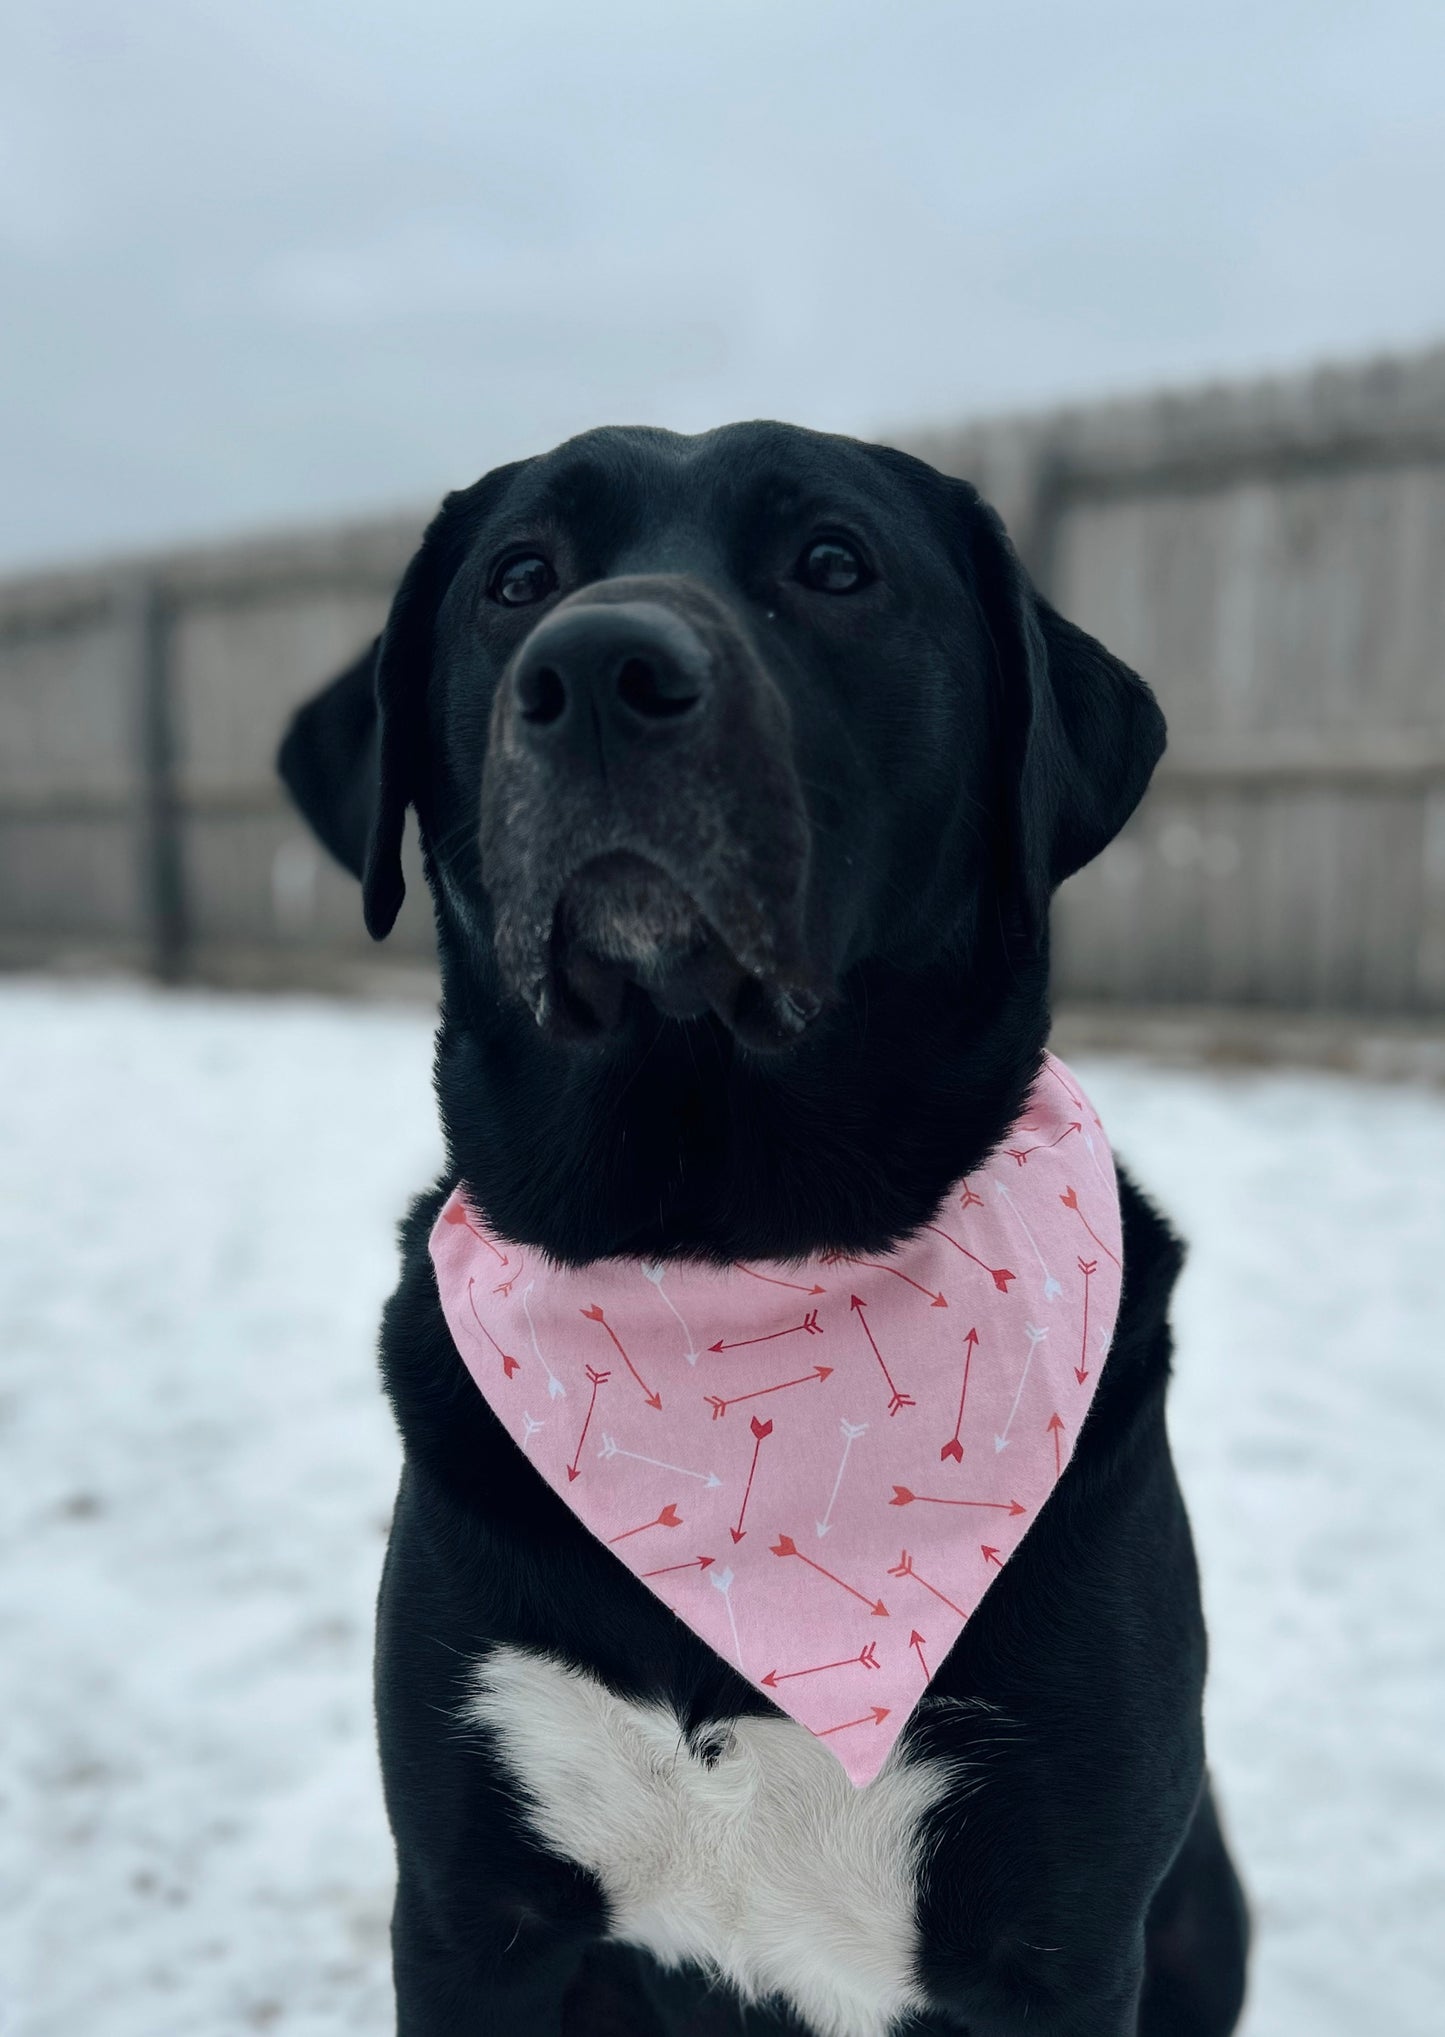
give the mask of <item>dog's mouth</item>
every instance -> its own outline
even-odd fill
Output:
[[[747,928],[720,928],[683,885],[658,864],[633,851],[613,851],[584,862],[565,882],[553,911],[539,1020],[550,1030],[572,1038],[595,1037],[619,1029],[640,998],[662,1015],[682,1021],[714,1014],[742,1043],[763,1051],[776,1050],[797,1040],[821,1010],[822,998],[808,986],[764,965]]]

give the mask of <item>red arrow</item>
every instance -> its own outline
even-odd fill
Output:
[[[899,1278],[930,1300],[931,1305],[936,1308],[949,1306],[947,1300],[941,1291],[929,1290],[898,1267],[878,1262],[870,1262],[851,1257],[844,1263]]]
[[[595,1406],[599,1387],[610,1379],[610,1373],[596,1371],[589,1365],[584,1369],[592,1388],[589,1404],[572,1462],[566,1469],[570,1483],[579,1475],[581,1454]]]
[[[850,1308],[855,1312],[888,1385],[891,1397],[888,1411],[891,1418],[902,1408],[917,1405],[913,1397],[899,1392],[884,1360],[872,1332],[865,1313],[867,1302],[854,1293],[850,1298]]]
[[[751,1420],[750,1427],[755,1440],[750,1468],[736,1526],[728,1530],[735,1545],[741,1541],[746,1533],[743,1524],[755,1474],[762,1441],[774,1431],[772,1420],[764,1421],[755,1416]]]
[[[1069,1135],[1082,1132],[1082,1123],[1074,1120],[1055,1139],[1045,1142],[1040,1142],[1025,1148],[1008,1148],[1004,1149],[1017,1165],[1023,1166],[1030,1154],[1039,1150],[1048,1150],[1061,1144]]]
[[[803,1554],[790,1536],[780,1535],[779,1542],[771,1547],[771,1553],[779,1557],[796,1557],[819,1574],[832,1581],[869,1608],[875,1616],[889,1616],[888,1609],[882,1600],[870,1600],[867,1595]]]
[[[961,1392],[955,1428],[952,1437],[940,1450],[940,1461],[951,1458],[956,1462],[961,1463],[965,1452],[961,1443],[961,1429],[965,1409],[972,1355],[979,1340],[976,1327],[971,1327],[965,1338],[966,1353]]]
[[[868,1712],[858,1718],[843,1722],[825,1729],[815,1730],[815,1737],[827,1737],[832,1734],[870,1723],[881,1724],[889,1715],[889,1707],[875,1706]]]
[[[812,1295],[822,1295],[827,1291],[825,1287],[816,1283],[807,1286],[763,1274],[740,1262],[733,1262],[736,1269],[758,1280],[783,1288]]]
[[[676,1503],[669,1503],[663,1507],[658,1516],[619,1533],[608,1539],[608,1546],[655,1527],[675,1528],[683,1524],[683,1517],[679,1514]]]
[[[959,1507],[1004,1511],[1012,1517],[1022,1516],[1028,1510],[1014,1499],[1008,1502],[989,1502],[972,1499],[940,1498],[933,1496],[916,1494],[906,1487],[894,1484],[894,1498],[888,1503],[893,1506],[904,1506],[917,1502]]]
[[[877,1659],[876,1643],[870,1642],[858,1655],[789,1672],[771,1671],[760,1680],[763,1687],[774,1688],[781,1682],[847,1666],[860,1666],[871,1669],[877,1669],[881,1666]]]
[[[903,1550],[898,1566],[890,1568],[889,1575],[897,1577],[910,1577],[936,1598],[965,1620],[968,1616],[964,1609],[959,1607],[935,1586],[925,1579],[913,1568],[911,1556],[908,1551]]]
[[[1061,1433],[1064,1426],[1059,1414],[1055,1411],[1046,1427],[1046,1432],[1052,1432],[1056,1462],[1056,1482],[1061,1473]]]
[[[1077,1262],[1084,1279],[1083,1323],[1080,1364],[1074,1368],[1077,1382],[1081,1385],[1087,1382],[1088,1336],[1090,1281],[1097,1268],[1097,1261],[1087,1261],[1080,1256]]]
[[[472,1222],[463,1204],[458,1202],[450,1204],[443,1213],[443,1220],[450,1226],[467,1228],[504,1266],[509,1263],[508,1256]]]
[[[580,1311],[586,1319],[600,1324],[605,1331],[629,1372],[642,1391],[649,1405],[656,1410],[662,1410],[662,1401],[660,1395],[650,1389],[637,1371],[622,1343],[606,1319],[602,1305],[595,1304]]]
[[[909,1645],[917,1655],[924,1675],[925,1683],[931,1679],[923,1653],[923,1644],[926,1638],[915,1629],[910,1633]]]
[[[820,1336],[823,1332],[818,1320],[818,1310],[808,1312],[800,1323],[789,1326],[784,1329],[758,1337],[728,1342],[720,1340],[708,1346],[709,1352],[716,1353],[774,1340],[800,1332]]]
[[[510,1297],[514,1287],[526,1269],[526,1261],[524,1255],[516,1268],[506,1279],[496,1284],[492,1290],[493,1294],[505,1297]]]
[[[714,1395],[705,1395],[704,1399],[712,1408],[712,1418],[716,1420],[726,1413],[727,1408],[745,1401],[815,1381],[821,1382],[831,1376],[833,1368],[820,1365],[812,1369],[809,1374],[744,1394],[731,1396],[725,1399]]]
[[[1009,1269],[990,1267],[981,1259],[940,1228],[932,1224],[925,1227],[943,1238],[957,1250],[990,1275],[998,1291],[1007,1294],[1009,1283],[1018,1277]]]
[[[509,1378],[513,1377],[519,1368],[520,1361],[514,1356],[505,1353],[495,1338],[482,1321],[476,1309],[473,1292],[474,1280],[469,1276],[467,1287],[469,1306],[478,1327],[501,1359],[505,1375]]]
[[[959,1200],[960,1211],[965,1211],[971,1206],[983,1207],[983,1199],[977,1192],[973,1190],[966,1176],[962,1184],[962,1193]]]
[[[1076,1214],[1093,1241],[1117,1267],[1121,1266],[1120,1259],[1092,1228],[1084,1214],[1075,1189],[1070,1185],[1060,1196],[1060,1201]]]
[[[644,1580],[695,1568],[706,1571],[716,1560],[712,1556],[702,1555],[682,1563],[671,1565],[646,1573],[638,1574]]]
[[[986,1563],[992,1561],[1000,1570],[1003,1566],[998,1549],[987,1545],[980,1545]]]

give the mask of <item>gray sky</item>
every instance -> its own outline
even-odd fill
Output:
[[[8,8],[0,32],[0,566],[430,500],[494,463],[601,421],[655,421],[688,430],[759,413],[862,431],[1421,342],[1445,335],[1445,7],[1440,0],[1116,0],[935,4],[935,0],[404,0],[49,0]]]

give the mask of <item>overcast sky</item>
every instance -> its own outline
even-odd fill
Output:
[[[1445,0],[1007,0],[514,0],[35,0],[6,8],[0,43],[0,566],[428,501],[493,464],[600,421],[659,421],[686,430],[759,413],[860,431],[1416,344],[1445,336]]]

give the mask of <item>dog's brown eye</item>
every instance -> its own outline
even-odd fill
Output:
[[[503,605],[520,607],[542,601],[557,585],[555,573],[546,559],[536,553],[515,556],[505,561],[495,574],[489,590],[492,599]]]
[[[841,539],[825,538],[814,542],[801,554],[796,575],[807,586],[817,591],[833,594],[846,594],[863,585],[867,578],[867,571],[857,551]]]

